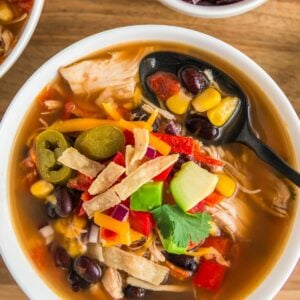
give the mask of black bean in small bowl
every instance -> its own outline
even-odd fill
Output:
[[[268,0],[158,0],[158,1],[172,9],[176,11],[190,16],[202,18],[223,18],[230,17],[242,14],[252,10],[256,8],[266,2]]]

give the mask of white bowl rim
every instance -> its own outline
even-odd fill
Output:
[[[24,117],[35,97],[46,84],[53,79],[59,67],[63,65],[67,65],[99,49],[128,42],[141,41],[162,41],[177,42],[206,50],[216,55],[224,57],[236,67],[247,73],[269,96],[277,107],[279,115],[283,119],[292,140],[298,170],[300,165],[300,149],[295,146],[300,144],[300,128],[297,115],[286,97],[274,81],[265,71],[249,58],[238,50],[227,44],[211,36],[188,29],[178,27],[162,25],[139,25],[117,28],[90,36],[68,47],[57,54],[40,67],[27,81],[16,95],[3,117],[0,132],[0,140],[6,142],[1,144],[0,185],[0,250],[6,265],[17,282],[30,299],[38,299],[51,300],[59,298],[46,284],[40,277],[26,257],[21,248],[16,237],[11,219],[8,191],[8,169],[11,150],[13,146],[16,133]],[[249,299],[269,299],[273,298],[285,282],[297,263],[300,251],[300,236],[295,230],[300,227],[300,207],[297,201],[297,209],[292,231],[283,253],[271,272],[249,297]]]
[[[0,65],[0,80],[18,59],[26,47],[36,27],[40,17],[43,8],[44,2],[44,0],[35,0],[31,11],[28,19],[17,42],[9,54]]]
[[[158,0],[163,4],[174,10],[194,17],[209,18],[225,18],[240,15],[256,8],[264,3],[269,0],[243,0],[243,1],[231,4],[218,6],[208,6],[194,5],[184,2],[181,0]]]

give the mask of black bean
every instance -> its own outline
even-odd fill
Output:
[[[171,121],[165,126],[164,131],[165,133],[173,135],[180,135],[182,128],[182,126],[179,122]]]
[[[133,298],[144,298],[146,293],[146,290],[142,288],[138,287],[133,287],[135,286],[128,285],[125,290],[124,292],[126,297]]]
[[[194,258],[192,256],[184,255],[178,255],[169,253],[165,253],[166,257],[169,261],[177,266],[190,271],[196,271],[198,265]]]
[[[54,219],[58,218],[58,214],[57,216],[55,205],[54,205],[50,202],[46,202],[45,206],[47,215],[50,219]]]
[[[64,269],[68,269],[71,267],[72,263],[72,259],[65,249],[61,247],[58,247],[55,252],[55,263],[57,267]]]
[[[80,256],[75,259],[73,266],[76,273],[82,278],[86,281],[90,283],[95,283],[100,280],[100,279],[102,275],[102,271],[100,266],[97,262],[86,256]]]
[[[75,202],[70,192],[66,188],[61,186],[61,187],[56,188],[55,193],[55,194],[57,201],[55,209],[55,211],[57,214],[59,216],[63,218],[70,216],[73,211],[75,208]]]
[[[189,131],[196,136],[207,140],[211,140],[218,136],[219,132],[219,129],[211,124],[210,122],[206,117],[195,114],[191,114],[193,115],[188,116],[186,120],[185,121],[185,125],[188,130]]]
[[[68,275],[68,281],[71,287],[74,292],[78,292],[83,289],[87,289],[90,285],[90,284],[80,277],[75,271],[71,271]]]
[[[182,82],[184,86],[187,90],[188,91],[193,94],[197,94],[202,91],[208,86],[209,82],[207,78],[204,73],[193,67],[185,67],[180,73],[180,77]]]
[[[173,175],[181,169],[182,164],[186,163],[187,162],[192,160],[192,157],[188,155],[184,154],[180,154],[179,158],[178,159],[174,165],[171,171],[171,175]]]

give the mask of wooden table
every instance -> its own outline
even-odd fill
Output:
[[[38,27],[32,39],[24,53],[14,66],[0,82],[0,116],[2,117],[11,100],[27,78],[44,62],[63,48],[84,37],[97,32],[121,26],[137,24],[166,24],[186,27],[212,35],[225,41],[247,54],[266,70],[275,80],[287,95],[300,116],[300,0],[269,0],[267,4],[254,11],[241,16],[222,20],[206,20],[189,17],[173,12],[154,0],[74,0],[70,1],[60,0],[45,0],[45,7]],[[0,300],[10,300],[27,299],[9,274],[2,261],[0,259]],[[300,262],[294,272],[279,294],[276,300],[293,300],[300,299]]]

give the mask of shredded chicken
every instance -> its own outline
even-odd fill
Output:
[[[122,279],[120,273],[114,268],[110,268],[110,267],[106,269],[102,278],[103,287],[104,287],[106,291],[110,294],[112,298],[117,299],[121,299],[124,297],[123,288],[123,284]]]
[[[143,100],[145,103],[147,103],[142,105],[143,110],[151,114],[153,111],[157,109],[158,110],[158,114],[165,118],[165,119],[172,120],[176,120],[176,117],[172,114],[166,110],[161,108],[159,108],[149,101],[145,99]]]
[[[74,148],[72,147],[68,147],[62,154],[58,159],[59,162],[68,167],[72,169],[76,170],[85,175],[91,178],[92,178],[96,177],[99,172],[105,168],[105,166],[101,164],[86,157],[80,153]]]
[[[127,252],[116,247],[111,247],[107,248],[103,248],[104,263],[108,266],[125,272],[132,276],[157,286],[164,282],[169,273],[169,269],[161,265],[154,263],[147,259],[129,252]]]
[[[133,77],[134,79],[138,72],[139,61],[149,52],[151,51],[151,48],[144,48],[132,53],[133,52],[123,51],[113,52],[110,58],[85,60],[80,62],[75,63],[69,66],[60,68],[60,73],[62,76],[69,84],[72,90],[76,94],[88,94],[101,91],[102,90],[102,99],[97,100],[101,102],[104,98],[106,101],[108,97],[116,92],[120,93],[120,91],[128,89],[125,93],[127,98],[132,98],[134,93]],[[105,97],[103,94],[107,94]]]
[[[88,190],[89,194],[94,195],[102,193],[112,186],[120,177],[125,171],[125,168],[113,162],[110,162],[106,168],[101,172],[93,182],[89,189]]]

